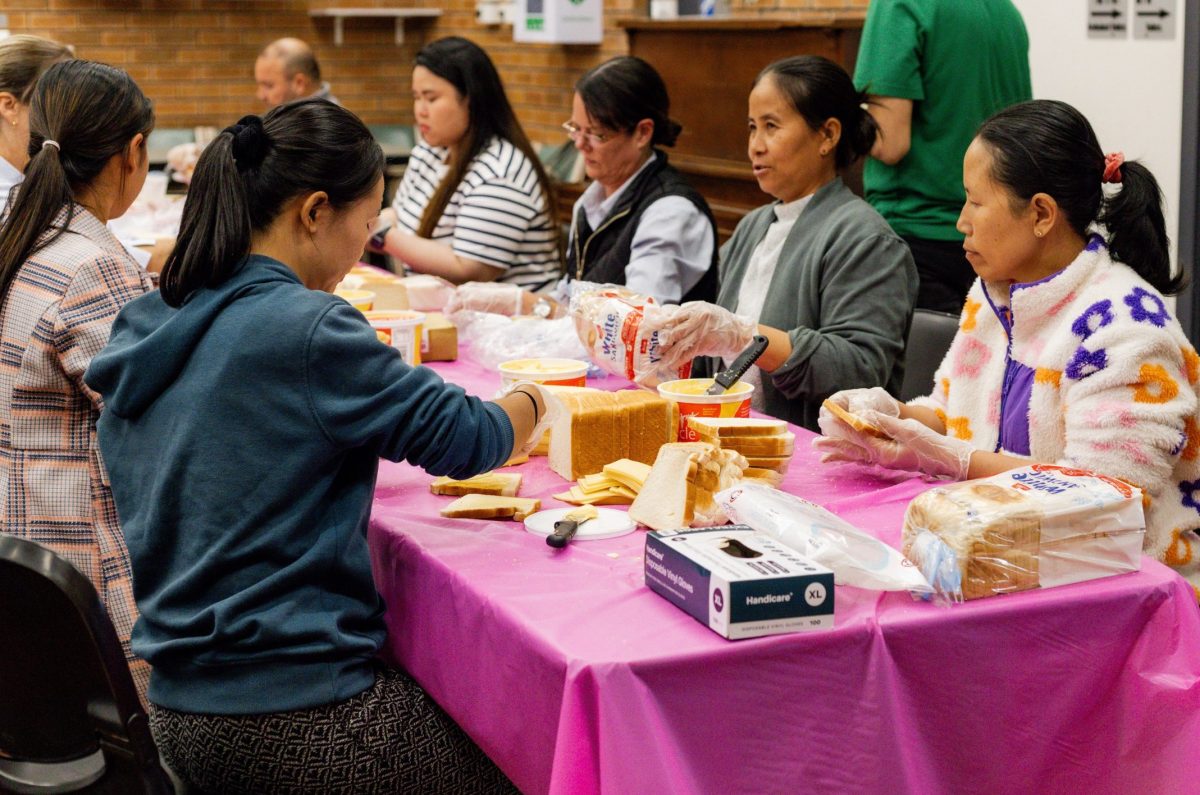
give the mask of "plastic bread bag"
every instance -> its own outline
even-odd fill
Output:
[[[635,293],[622,286],[573,281],[570,286],[569,316],[573,319],[578,338],[588,352],[590,358],[600,369],[650,388],[661,382],[685,378],[690,374],[690,361],[681,367],[667,368],[661,361],[658,321],[678,309],[673,306],[660,306],[650,297]]]
[[[768,534],[814,561],[834,571],[835,583],[877,590],[929,593],[933,591],[923,574],[891,546],[860,530],[824,508],[801,498],[764,485],[746,483],[718,492],[716,499],[730,520]]]
[[[509,317],[487,313],[458,312],[454,317],[459,326],[459,337],[469,343],[469,355],[480,364],[492,370],[497,370],[500,363],[518,359],[543,358],[556,358],[588,361],[588,355],[573,331],[573,321],[568,317],[549,319],[530,317]]]
[[[1056,586],[1139,569],[1144,529],[1142,491],[1126,482],[1088,471],[1036,463],[987,478],[936,487],[914,498],[906,512],[902,537],[902,551],[926,575],[941,600],[959,602],[1005,593]]]

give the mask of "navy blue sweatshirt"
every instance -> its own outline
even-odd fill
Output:
[[[268,257],[251,256],[224,285],[195,292],[181,309],[169,308],[155,291],[128,304],[117,317],[108,346],[93,361],[84,379],[106,402],[98,424],[99,441],[133,566],[135,599],[141,614],[133,633],[133,649],[153,666],[149,700],[174,710],[210,714],[257,714],[315,707],[350,698],[373,684],[371,661],[384,640],[383,605],[372,580],[366,533],[379,457],[408,461],[432,473],[463,477],[501,465],[511,453],[514,432],[504,411],[444,383],[432,370],[405,366],[397,351],[379,342],[363,316],[339,297],[306,289],[287,266]]]

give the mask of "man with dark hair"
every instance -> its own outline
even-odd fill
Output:
[[[256,97],[270,108],[300,98],[321,98],[340,104],[332,94],[328,83],[321,81],[320,68],[312,48],[305,42],[296,38],[282,38],[267,45],[258,56],[254,71],[257,88]]]

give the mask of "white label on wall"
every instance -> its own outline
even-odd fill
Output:
[[[1177,15],[1176,0],[1134,0],[1133,33],[1135,39],[1162,39],[1171,40],[1175,38],[1176,19]]]
[[[1128,34],[1128,0],[1087,0],[1087,30],[1089,39],[1119,39],[1126,38]]]

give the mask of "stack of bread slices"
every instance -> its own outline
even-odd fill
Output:
[[[628,459],[620,459],[604,466],[600,472],[580,477],[568,492],[553,495],[557,500],[576,504],[630,504],[640,491],[651,469],[649,465]]]
[[[744,476],[778,486],[787,470],[794,450],[795,434],[787,430],[787,423],[777,419],[755,418],[716,418],[687,416],[687,424],[699,438],[724,450],[734,450],[746,458],[747,466]]]

